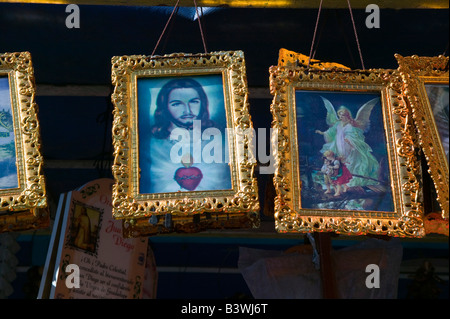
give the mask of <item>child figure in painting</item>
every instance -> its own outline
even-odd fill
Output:
[[[332,191],[330,186],[334,186],[335,190],[335,197],[339,196],[343,193],[347,192],[348,188],[347,183],[352,179],[352,175],[343,162],[335,155],[333,151],[328,150],[323,153],[324,159],[324,163],[321,170],[324,174],[324,181],[327,189],[324,194],[330,194]]]

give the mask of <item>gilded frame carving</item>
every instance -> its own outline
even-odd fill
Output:
[[[114,160],[112,170],[115,181],[112,200],[114,218],[128,220],[127,226],[136,226],[138,220],[144,220],[150,227],[149,218],[156,215],[160,223],[168,213],[173,220],[211,213],[223,214],[230,217],[248,215],[252,221],[252,227],[259,226],[259,207],[258,190],[254,172],[256,161],[250,146],[253,138],[252,121],[249,115],[245,63],[243,51],[221,51],[204,54],[190,54],[178,53],[161,56],[148,56],[138,55],[112,57],[112,81],[114,88],[112,99],[114,106],[113,134]],[[233,129],[234,134],[229,135],[226,145],[228,149],[231,187],[223,190],[182,191],[164,192],[140,192],[144,184],[139,180],[143,176],[139,160],[144,154],[139,151],[141,137],[143,139],[142,129],[139,125],[137,89],[138,82],[142,79],[158,79],[188,77],[201,77],[210,75],[219,77],[222,82],[227,129]],[[155,227],[159,223],[155,221]]]
[[[30,52],[0,53],[1,108],[0,113],[0,135],[3,140],[0,146],[2,165],[0,188],[0,231],[15,231],[36,228],[42,228],[48,225],[49,219],[45,181],[43,173],[43,158],[40,152],[40,128],[38,118],[38,109],[35,99],[35,81]]]
[[[442,129],[448,133],[448,96],[449,74],[449,57],[442,56],[430,57],[422,57],[415,55],[406,57],[396,54],[395,56],[399,65],[398,69],[404,81],[404,93],[411,107],[412,113],[416,126],[419,138],[419,142],[428,164],[428,169],[436,189],[437,199],[440,205],[442,212],[442,217],[448,219],[449,217],[449,174],[448,151],[448,138],[447,136],[446,151],[442,138],[444,133],[439,131],[434,112],[434,106],[430,101],[426,88],[427,85],[446,86],[447,90],[446,104],[447,112]]]
[[[336,68],[324,70],[285,66],[271,66],[270,71],[270,87],[273,98],[271,109],[273,117],[272,127],[277,133],[272,140],[275,162],[274,184],[276,189],[275,206],[275,224],[277,232],[332,232],[348,235],[364,235],[371,234],[404,237],[423,237],[425,234],[423,226],[423,212],[419,179],[421,172],[418,159],[412,120],[402,94],[402,78],[393,70],[347,70]],[[343,208],[326,208],[328,204],[304,207],[302,200],[302,190],[306,195],[307,186],[302,178],[308,175],[300,172],[300,159],[299,144],[303,142],[310,143],[310,140],[301,141],[302,137],[298,132],[296,92],[300,92],[300,96],[306,92],[356,95],[362,93],[379,93],[382,113],[381,119],[386,141],[385,148],[388,160],[390,183],[386,189],[392,192],[393,209],[385,211]],[[313,189],[318,185],[312,182]]]
[[[153,215],[150,219],[146,218],[130,219],[124,219],[123,224],[122,235],[126,238],[147,237],[161,234],[178,233],[190,234],[205,231],[228,229],[249,229],[258,227],[260,222],[258,213],[247,213],[200,213],[193,215],[157,215]]]

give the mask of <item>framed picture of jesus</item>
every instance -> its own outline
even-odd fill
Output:
[[[246,219],[245,228],[254,227],[259,223],[259,206],[258,191],[254,170],[256,159],[251,147],[254,136],[248,105],[244,57],[241,51],[221,51],[201,54],[172,54],[161,56],[127,56],[113,57],[112,63],[114,91],[112,98],[114,106],[113,141],[115,152],[113,174],[116,182],[113,191],[113,214],[115,218],[127,220],[130,227],[140,224],[152,227],[164,222],[164,227],[173,222],[188,223],[194,220],[209,223],[215,218],[219,220]]]

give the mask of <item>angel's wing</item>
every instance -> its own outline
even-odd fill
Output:
[[[355,118],[355,121],[359,127],[365,131],[369,130],[370,124],[370,115],[374,106],[381,100],[377,97],[367,102],[359,108],[359,109]]]
[[[338,121],[338,118],[337,113],[332,104],[329,100],[321,96],[322,99],[324,103],[325,107],[327,111],[326,121],[327,125],[332,126]]]

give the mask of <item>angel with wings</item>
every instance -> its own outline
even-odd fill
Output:
[[[329,127],[326,131],[315,130],[315,132],[324,136],[325,142],[321,150],[321,154],[331,149],[339,158],[341,158],[353,176],[352,180],[348,184],[349,187],[377,184],[378,173],[379,169],[379,163],[372,153],[372,148],[366,143],[364,133],[370,128],[370,115],[374,107],[381,99],[375,98],[367,102],[360,107],[355,118],[353,118],[350,110],[344,106],[340,106],[337,111],[328,99],[321,97],[327,111],[326,121]]]

